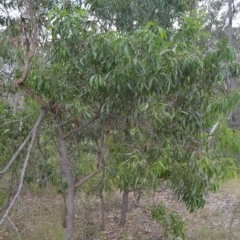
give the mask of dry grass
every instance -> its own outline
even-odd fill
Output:
[[[106,228],[104,232],[100,231],[101,216],[100,215],[100,202],[98,198],[93,196],[85,196],[82,194],[78,194],[76,200],[75,231],[73,240],[97,240],[105,239],[112,240],[119,239],[126,240],[131,239],[138,240],[158,240],[162,239],[162,229],[160,224],[152,220],[149,210],[152,204],[164,201],[170,209],[177,211],[182,216],[186,223],[187,227],[187,239],[192,240],[235,240],[240,239],[240,183],[236,180],[232,180],[223,185],[220,191],[215,194],[210,194],[206,197],[207,201],[206,207],[192,214],[188,213],[182,204],[176,202],[170,191],[166,191],[155,194],[149,193],[142,197],[138,205],[132,195],[130,197],[126,228],[120,228],[118,224],[120,219],[121,199],[121,194],[117,191],[106,194]],[[21,196],[10,215],[10,217],[18,230],[22,240],[59,240],[64,239],[64,231],[62,227],[62,197],[56,194],[54,189],[50,187],[47,189],[42,189],[27,186],[24,190]],[[0,228],[0,239],[5,240],[14,240],[19,239],[17,233],[8,221]]]

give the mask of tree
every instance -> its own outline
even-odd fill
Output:
[[[236,52],[224,39],[206,50],[204,42],[206,36],[200,19],[194,20],[190,14],[177,20],[180,27],[165,30],[156,22],[141,23],[137,30],[105,31],[101,32],[95,22],[90,20],[87,12],[74,4],[57,7],[48,14],[49,21],[48,28],[43,28],[45,34],[52,37],[43,41],[39,28],[33,0],[28,0],[28,19],[20,22],[20,26],[28,23],[29,31],[19,34],[24,40],[24,44],[28,40],[30,45],[23,44],[18,48],[20,58],[15,66],[11,81],[16,81],[23,92],[41,106],[41,113],[38,120],[10,161],[11,164],[30,139],[31,139],[25,160],[18,190],[6,211],[1,222],[7,217],[9,210],[20,191],[28,161],[35,139],[39,125],[45,115],[45,129],[39,130],[39,135],[47,141],[50,134],[59,143],[51,153],[58,160],[63,171],[66,184],[66,239],[72,239],[74,224],[74,209],[75,193],[79,187],[102,171],[106,171],[105,182],[113,182],[125,195],[124,201],[127,202],[127,193],[131,190],[149,187],[155,189],[165,182],[174,190],[180,200],[185,202],[189,210],[205,206],[203,195],[206,190],[216,190],[218,181],[235,175],[235,163],[225,155],[221,161],[215,157],[211,140],[214,136],[209,135],[208,131],[219,117],[226,114],[228,110],[235,107],[239,99],[238,94],[224,90],[221,85],[227,78],[239,76],[239,65],[236,59]],[[0,171],[1,177],[7,172],[8,167]],[[26,50],[25,60],[22,50]],[[87,171],[83,171],[82,166],[86,166]],[[123,225],[125,219],[123,208]]]

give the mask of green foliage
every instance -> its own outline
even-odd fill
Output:
[[[100,0],[95,1],[91,0],[86,0],[85,4],[90,10],[90,14],[96,17],[101,19],[100,24],[100,29],[104,29],[112,27],[116,27],[118,31],[123,32],[127,32],[135,30],[147,23],[156,20],[160,26],[167,28],[170,27],[179,16],[179,14],[190,10],[194,5],[197,1],[191,0],[180,1],[164,0],[136,0],[132,1],[126,0],[122,1]]]
[[[234,49],[228,46],[225,39],[221,40],[211,49],[206,51],[203,39],[208,36],[202,32],[202,21],[197,21],[191,16],[181,16],[179,28],[167,32],[152,21],[146,26],[127,34],[121,34],[115,31],[109,31],[103,34],[96,31],[97,27],[87,25],[82,12],[61,11],[57,10],[52,15],[51,25],[53,41],[57,43],[54,48],[51,68],[52,74],[58,75],[59,79],[54,82],[54,88],[42,88],[41,91],[46,92],[51,89],[50,95],[59,102],[71,102],[71,111],[79,114],[80,106],[87,106],[91,109],[98,108],[101,104],[103,113],[120,115],[123,119],[121,123],[114,117],[109,145],[110,149],[109,154],[110,163],[106,167],[107,176],[120,190],[150,186],[156,188],[160,185],[162,181],[167,181],[175,191],[180,200],[185,202],[190,211],[204,206],[204,193],[208,190],[216,190],[218,181],[234,176],[235,166],[229,158],[215,159],[212,148],[209,149],[208,135],[205,130],[212,127],[214,123],[230,109],[234,108],[239,100],[239,94],[225,91],[222,86],[226,79],[238,76],[240,67],[236,59],[236,53]],[[59,37],[65,40],[59,42]],[[223,168],[223,163],[229,167]]]
[[[159,203],[158,205],[154,205],[151,210],[151,212],[152,218],[159,222],[159,220],[162,224],[164,231],[164,235],[165,239],[178,239],[179,237],[182,239],[186,239],[185,229],[185,225],[183,221],[179,215],[175,212],[173,211],[169,211],[164,204],[165,203]]]
[[[203,20],[198,16],[192,17],[193,13],[179,14],[187,9],[187,5],[196,1],[119,1],[88,1],[91,11],[104,20],[97,23],[88,15],[88,11],[81,9],[72,2],[66,5],[59,3],[54,9],[44,1],[40,1],[45,10],[49,8],[47,32],[51,34],[50,43],[46,42],[34,56],[28,78],[24,84],[47,101],[52,100],[60,109],[64,133],[84,125],[100,109],[100,118],[81,132],[73,134],[68,139],[67,145],[72,162],[71,167],[74,176],[74,180],[78,181],[95,170],[98,156],[102,143],[107,144],[109,149],[104,161],[104,179],[94,178],[83,188],[90,195],[104,185],[106,191],[113,185],[122,191],[128,189],[151,188],[155,190],[165,182],[173,189],[179,200],[184,202],[191,212],[205,205],[204,195],[208,190],[217,190],[219,182],[235,176],[236,168],[231,151],[238,152],[239,135],[223,125],[211,137],[208,133],[214,124],[236,107],[240,99],[237,91],[231,92],[224,89],[224,85],[228,80],[239,76],[240,68],[234,48],[228,46],[226,39],[216,42],[207,49],[205,44],[207,36],[203,29]],[[29,182],[37,180],[43,186],[49,182],[54,184],[62,194],[67,186],[58,162],[58,147],[55,136],[56,118],[52,115],[48,116],[37,143],[34,147],[34,156],[24,180]],[[13,138],[15,147],[31,129],[34,117],[24,120],[24,130],[19,132],[15,122],[0,130],[1,140],[0,150],[5,150]],[[156,218],[163,221],[167,229],[175,236],[183,236],[182,223],[174,213],[165,214],[159,206],[153,212]],[[27,109],[19,111],[16,117],[10,117],[10,111],[6,111],[7,106],[0,106],[0,111],[4,117],[0,120],[5,127],[4,121],[10,118],[18,121],[37,108],[33,101],[27,100],[24,105]],[[18,47],[15,59],[19,64],[13,70],[15,77],[19,77],[22,73],[24,47]],[[107,28],[103,32],[99,24],[105,22],[107,16],[116,16],[116,30]],[[4,157],[4,165],[11,154],[9,148]],[[177,17],[178,25],[175,29],[170,27]],[[130,9],[129,17],[123,18],[122,14]],[[7,51],[7,58],[12,57],[15,52]],[[227,148],[226,155],[217,150]],[[149,16],[143,14],[148,8]],[[4,50],[0,50],[1,56],[5,54]],[[8,43],[2,38],[5,47]]]

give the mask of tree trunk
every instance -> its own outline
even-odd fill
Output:
[[[59,142],[60,146],[61,160],[65,175],[68,186],[67,191],[67,196],[66,200],[67,210],[66,230],[65,239],[67,240],[71,240],[73,234],[74,224],[75,204],[75,186],[73,176],[71,170],[71,163],[69,158],[68,155],[66,142],[64,138],[64,135],[61,123],[58,123]]]
[[[128,188],[126,188],[123,193],[122,208],[121,213],[120,226],[122,226],[122,228],[125,224],[126,220],[126,216],[128,208],[128,195],[129,193]]]
[[[228,28],[228,41],[229,45],[231,45],[232,47],[233,42],[232,38],[233,32],[232,27],[233,11],[233,5],[232,7],[233,2],[232,0],[228,0],[228,17],[229,21]]]
[[[104,183],[105,173],[105,169],[103,169],[102,175],[100,181],[101,181],[100,190],[100,194],[99,194],[101,201],[101,230],[104,231],[105,229],[105,204],[103,192],[104,192]],[[102,164],[103,159],[100,159],[100,156],[99,158],[99,162],[97,163]],[[101,167],[100,165],[99,167]]]
[[[102,186],[100,192],[101,206],[101,230],[104,231],[105,229],[105,203],[103,193],[103,188]]]

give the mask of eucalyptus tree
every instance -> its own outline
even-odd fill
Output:
[[[109,115],[108,138],[109,157],[116,160],[110,169],[110,176],[126,197],[128,190],[141,187],[145,184],[152,186],[158,181],[168,181],[180,199],[185,202],[191,211],[204,205],[203,195],[206,190],[215,190],[217,186],[217,180],[234,175],[234,163],[228,159],[220,161],[214,159],[209,148],[209,136],[206,130],[212,127],[215,119],[237,105],[239,98],[238,93],[229,93],[223,89],[220,83],[231,76],[238,76],[239,66],[236,60],[236,52],[223,40],[210,50],[205,53],[205,45],[201,44],[204,36],[201,25],[189,17],[179,19],[180,26],[178,30],[172,30],[169,34],[155,23],[150,23],[145,27],[131,33],[123,34],[113,31],[102,34],[95,30],[93,26],[87,31],[80,22],[82,18],[68,11],[53,14],[53,37],[57,43],[54,53],[53,63],[63,81],[69,84],[63,88],[71,88],[74,83],[79,84],[76,90],[76,96],[70,94],[74,99],[81,95],[81,101],[85,101],[96,110],[101,105],[101,114]],[[121,117],[123,122],[118,123]]]
[[[223,37],[228,37],[230,44],[233,44],[237,49],[238,47],[237,33],[239,26],[238,22],[239,16],[239,11],[240,3],[238,0],[220,1],[216,0],[212,0],[210,1],[200,1],[198,5],[197,9],[204,12],[205,16],[205,27],[211,34],[211,38],[209,35],[209,41],[215,41]]]
[[[197,0],[185,0],[181,1],[171,0],[153,0],[149,1],[145,0],[144,1],[140,0],[129,1],[129,0],[120,1],[102,0],[95,1],[91,0],[87,0],[83,2],[86,7],[99,23],[101,29],[108,31],[109,28],[115,27],[119,31],[123,32],[127,32],[135,30],[144,25],[148,22],[156,20],[162,27],[167,28],[172,26],[177,20],[182,13],[190,11],[196,7]]]
[[[226,91],[221,87],[226,78],[239,76],[239,68],[235,50],[227,45],[227,41],[223,40],[213,45],[211,49],[206,49],[203,41],[206,36],[200,19],[195,20],[189,15],[178,18],[178,29],[170,28],[166,32],[156,21],[145,24],[150,18],[138,23],[138,29],[125,29],[101,31],[92,16],[88,16],[86,10],[80,8],[74,3],[65,7],[61,5],[48,13],[48,25],[44,30],[49,37],[42,41],[38,25],[36,10],[33,0],[29,0],[26,10],[28,12],[26,21],[20,20],[20,25],[28,24],[28,31],[23,31],[22,38],[17,49],[17,64],[13,68],[11,80],[16,82],[26,97],[31,97],[32,108],[39,104],[41,112],[33,128],[29,128],[22,143],[6,166],[0,173],[4,175],[31,138],[26,155],[17,192],[3,216],[2,223],[21,190],[28,162],[41,121],[46,130],[38,133],[47,142],[46,131],[57,144],[55,149],[50,152],[62,167],[66,183],[66,239],[71,239],[73,234],[75,195],[77,188],[102,171],[106,172],[107,181],[112,181],[124,194],[123,215],[121,224],[124,224],[126,211],[127,195],[130,190],[149,187],[158,188],[163,182],[167,182],[173,188],[179,199],[184,202],[191,211],[204,205],[204,191],[217,189],[217,182],[235,174],[235,163],[225,155],[220,161],[212,152],[212,148],[224,146],[215,145],[210,141],[214,136],[209,135],[208,131],[218,118],[236,106],[240,94]]]
[[[207,46],[211,46],[211,43],[214,42],[223,37],[227,37],[229,45],[233,45],[239,53],[238,33],[239,35],[239,12],[240,2],[237,0],[220,1],[216,0],[212,0],[210,1],[201,1],[199,4],[199,9],[203,10],[205,14],[205,27],[210,33],[209,37],[206,43]],[[238,108],[230,115],[232,120],[231,125],[234,129],[239,129],[239,123],[238,119],[239,115],[239,111]],[[225,86],[231,89],[235,89],[239,87],[238,82],[233,79],[229,80],[225,82]]]

